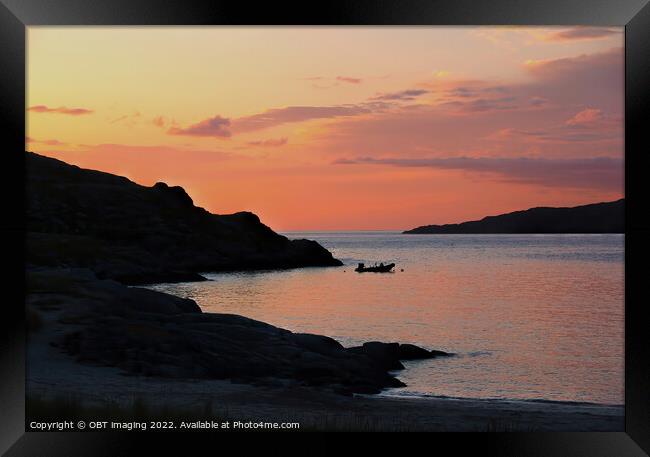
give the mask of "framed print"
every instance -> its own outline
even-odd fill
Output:
[[[649,450],[648,344],[643,317],[649,222],[644,202],[650,62],[650,8],[645,1],[594,2],[344,1],[301,6],[192,1],[2,1],[2,114],[7,133],[3,187],[8,211],[3,226],[7,257],[5,323],[2,348],[2,451],[10,455],[130,455],[137,452],[186,452],[188,443],[208,445],[255,431],[281,440],[303,431],[318,440],[321,432],[428,432],[461,452],[525,455],[643,456]]]

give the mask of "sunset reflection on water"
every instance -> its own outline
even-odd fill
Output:
[[[331,336],[348,346],[371,340],[407,342],[455,353],[456,357],[404,363],[407,368],[397,374],[409,387],[387,391],[392,395],[439,395],[455,397],[554,400],[623,404],[624,330],[624,235],[404,235],[388,232],[309,233],[288,233],[288,237],[316,239],[346,264],[342,267],[220,274],[208,274],[209,282],[158,285],[154,288],[195,299],[204,311],[240,314],[298,332],[309,332]],[[368,263],[383,261],[397,262],[396,272],[390,274],[354,273],[355,264],[362,261]]]

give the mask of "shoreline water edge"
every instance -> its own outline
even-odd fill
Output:
[[[293,418],[313,429],[425,430],[501,431],[506,430],[623,430],[623,408],[616,406],[428,398],[407,399],[373,395],[387,388],[405,385],[395,376],[403,361],[450,357],[454,355],[409,344],[370,342],[349,349],[327,336],[293,332],[238,315],[202,312],[195,301],[132,285],[205,279],[198,272],[288,268],[343,265],[316,241],[286,239],[265,226],[251,212],[219,217],[195,206],[182,188],[159,183],[149,189],[120,177],[80,168],[28,153],[27,296],[27,402],[56,405],[61,398],[80,400],[83,407],[132,404],[136,399],[159,411],[194,409],[231,417],[253,420],[280,420]],[[37,407],[27,408],[28,421],[44,413]]]

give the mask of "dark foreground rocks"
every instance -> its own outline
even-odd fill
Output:
[[[438,357],[449,356],[454,355],[441,351],[430,351],[411,344],[388,343],[378,342],[368,342],[361,346],[348,348],[348,351],[357,354],[361,354],[366,356],[373,360],[378,365],[387,370],[397,370],[405,368],[400,361],[409,360],[428,359]]]
[[[358,348],[346,349],[333,339],[321,335],[298,334],[241,316],[203,313],[194,301],[149,290],[123,286],[147,283],[202,280],[201,272],[342,265],[326,249],[311,240],[290,240],[274,232],[249,211],[228,215],[215,215],[195,206],[191,198],[181,187],[158,183],[151,187],[141,186],[122,177],[69,165],[64,162],[26,152],[27,178],[27,310],[30,332],[44,332],[45,340],[85,364],[117,367],[126,374],[172,378],[222,379],[268,385],[291,384],[326,387],[342,393],[375,393],[384,388],[404,386],[389,371],[402,368],[400,360],[431,357],[431,352],[409,345],[370,343]]]
[[[100,278],[112,279],[128,284],[139,284],[201,280],[200,272],[290,268],[314,266],[337,266],[342,264],[314,240],[290,240],[270,229],[253,213],[243,212],[227,215],[216,215],[196,206],[183,188],[160,182],[151,187],[141,186],[123,177],[97,171],[82,169],[54,159],[26,152],[27,186],[27,263],[32,266],[89,268]]]
[[[290,384],[326,387],[340,393],[376,393],[385,388],[405,385],[388,372],[402,367],[400,360],[430,358],[436,355],[414,345],[374,342],[347,349],[327,336],[295,333],[238,315],[203,313],[194,301],[146,289],[125,286],[113,280],[98,280],[92,271],[84,269],[68,269],[46,270],[28,271],[27,278],[28,289],[27,304],[29,314],[40,316],[45,326],[56,326],[51,343],[83,363],[118,367],[126,374],[171,378],[230,379],[234,381],[267,385]]]

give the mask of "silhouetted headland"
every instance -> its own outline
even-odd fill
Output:
[[[30,265],[80,267],[91,269],[100,278],[114,279],[127,284],[203,280],[199,272],[269,269],[282,269],[313,266],[337,266],[343,264],[316,242],[309,240],[290,240],[266,227],[253,212],[241,212],[229,215],[216,215],[196,206],[183,188],[160,182],[151,187],[139,185],[123,177],[70,165],[58,160],[27,152],[26,156],[27,176],[27,261]]]
[[[539,234],[550,233],[557,234],[624,233],[624,198],[613,202],[598,203],[574,207],[538,207],[495,216],[489,216],[477,221],[470,221],[457,224],[433,225],[422,226],[402,232],[406,234]]]

